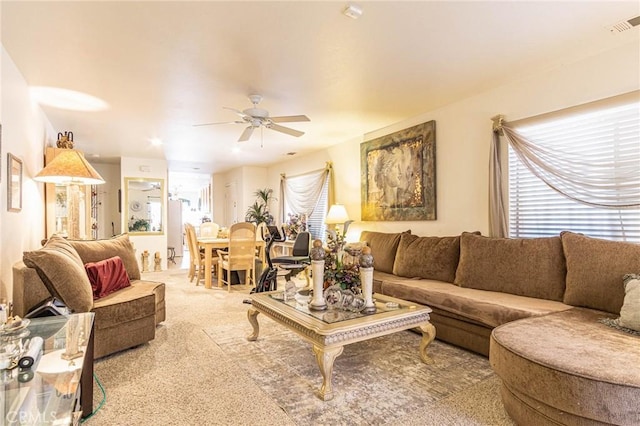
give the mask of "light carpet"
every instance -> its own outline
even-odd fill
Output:
[[[314,396],[314,391],[321,385],[322,379],[309,343],[260,314],[260,336],[257,342],[248,342],[245,337],[252,330],[246,318],[247,305],[241,303],[250,290],[244,286],[234,286],[231,294],[219,289],[205,289],[188,282],[185,270],[172,270],[164,272],[144,274],[144,278],[166,282],[167,320],[156,330],[156,339],[147,344],[98,360],[94,370],[106,389],[107,399],[103,408],[84,424],[93,425],[201,425],[292,424],[361,425],[374,424],[433,425],[513,425],[500,402],[499,381],[491,370],[487,359],[435,340],[428,353],[436,360],[435,365],[422,364],[418,356],[419,335],[408,331],[346,346],[343,353],[335,361],[333,382],[335,398],[324,403]],[[95,386],[94,407],[98,406],[102,392]]]

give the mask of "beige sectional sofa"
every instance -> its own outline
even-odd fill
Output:
[[[165,320],[165,283],[142,280],[133,247],[129,240],[128,235],[124,234],[107,240],[71,241],[53,235],[41,249],[30,252],[25,252],[23,260],[13,265],[13,292],[14,314],[23,316],[40,303],[54,296],[60,299],[75,312],[84,312],[91,311],[95,313],[94,328],[94,358],[99,358],[129,348],[136,346],[154,339],[157,324]],[[104,260],[115,256],[120,257],[130,281],[131,285],[94,301],[91,287],[83,264]]]
[[[607,241],[569,232],[551,238],[517,239],[490,238],[471,233],[448,237],[420,237],[406,233],[389,234],[364,231],[360,238],[371,246],[374,257],[374,291],[427,305],[433,309],[432,320],[439,339],[488,356],[494,370],[502,380],[502,398],[506,409],[518,424],[529,425],[569,424],[576,425],[617,424],[640,424],[640,336],[607,326],[600,320],[618,317],[624,300],[623,275],[640,272],[640,245]]]

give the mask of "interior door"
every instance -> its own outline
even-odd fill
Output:
[[[235,181],[225,184],[224,201],[224,226],[229,227],[233,224],[238,222],[238,213],[237,186]]]

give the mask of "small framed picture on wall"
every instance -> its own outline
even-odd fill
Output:
[[[22,210],[22,173],[23,163],[19,158],[8,152],[7,159],[7,211],[17,212]]]

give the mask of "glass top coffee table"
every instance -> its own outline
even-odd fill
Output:
[[[429,322],[430,318],[431,308],[402,300],[378,294],[374,295],[377,312],[372,314],[366,314],[337,310],[311,311],[306,303],[301,303],[294,298],[284,301],[283,292],[273,292],[252,294],[251,307],[248,311],[248,319],[254,330],[246,339],[250,341],[257,340],[259,333],[258,314],[262,313],[293,331],[311,343],[323,380],[322,386],[315,394],[324,401],[333,399],[332,375],[334,361],[342,352],[345,345],[362,341],[413,328],[419,328],[422,333],[419,352],[422,361],[428,364],[434,363],[427,353],[427,347],[434,339],[436,334],[435,327]]]

